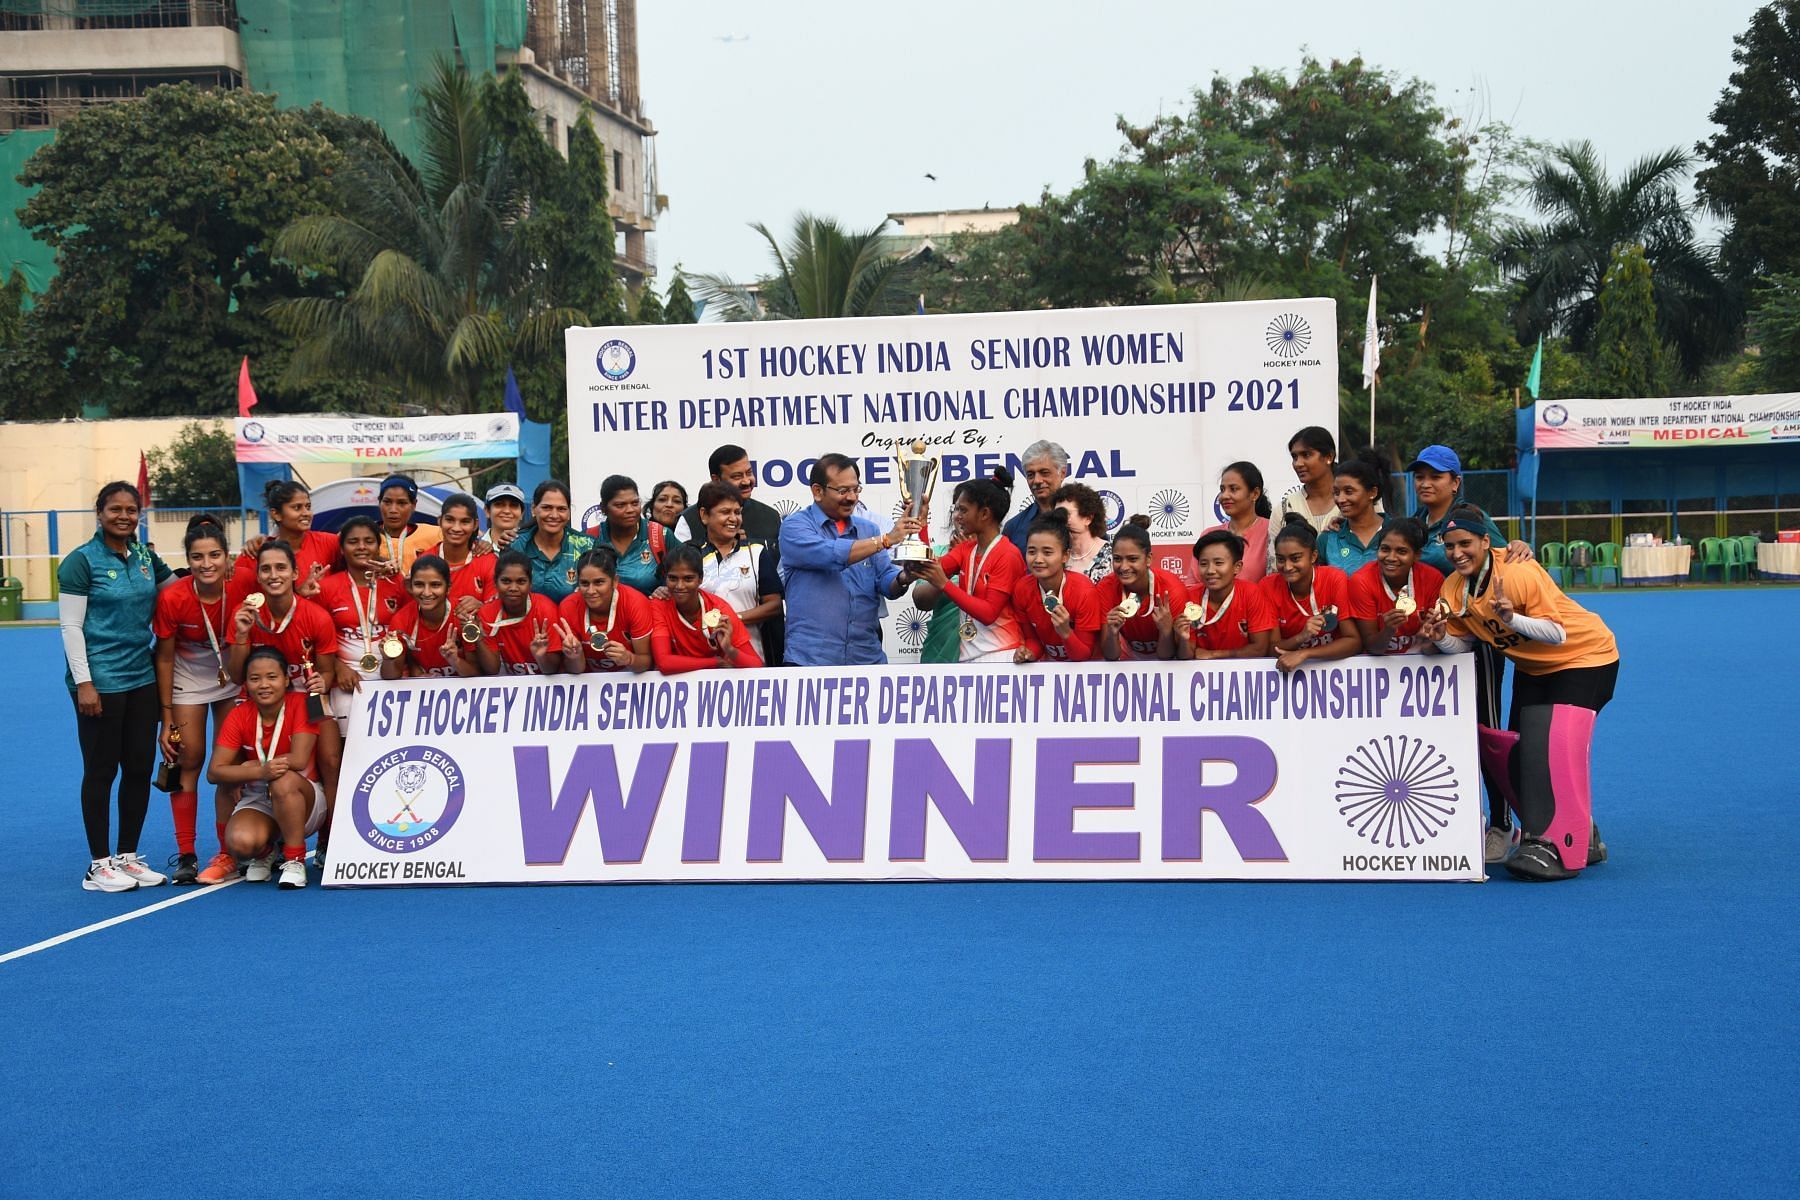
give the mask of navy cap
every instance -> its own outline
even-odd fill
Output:
[[[518,503],[523,507],[527,504],[523,491],[512,483],[503,482],[494,485],[485,493],[484,504],[491,506],[497,499],[509,499]]]
[[[1460,475],[1462,471],[1459,457],[1450,447],[1439,444],[1424,447],[1406,469],[1409,473],[1417,470],[1422,466],[1437,471]]]

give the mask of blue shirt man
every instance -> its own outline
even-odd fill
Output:
[[[827,666],[886,663],[879,624],[884,600],[896,597],[907,581],[887,552],[890,546],[917,532],[920,522],[905,517],[886,533],[856,511],[862,489],[856,461],[838,453],[819,457],[810,475],[814,504],[783,519],[779,536],[780,570],[786,596],[785,661],[788,665]]]
[[[1033,503],[1015,514],[1003,524],[1001,533],[1024,554],[1030,525],[1039,517],[1048,513],[1051,507],[1051,498],[1068,477],[1070,459],[1067,452],[1060,444],[1046,440],[1041,440],[1028,445],[1019,460]]]

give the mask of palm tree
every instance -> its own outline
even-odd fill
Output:
[[[479,89],[465,72],[440,60],[433,81],[420,90],[421,168],[416,169],[386,138],[370,133],[349,145],[344,212],[300,218],[275,239],[275,253],[309,268],[334,273],[343,283],[343,295],[284,299],[270,306],[271,319],[299,342],[285,381],[298,386],[335,372],[395,383],[407,398],[434,411],[467,412],[478,407],[484,387],[513,360],[547,353],[559,342],[564,327],[585,322],[578,310],[549,306],[540,279],[545,266],[533,261],[521,233],[528,206],[527,191],[483,107]]]
[[[785,249],[761,222],[751,226],[768,242],[776,270],[755,292],[721,275],[691,275],[693,294],[728,321],[877,316],[904,260],[882,252],[882,240],[887,221],[862,232],[847,231],[834,219],[799,213],[794,220],[793,230]]]
[[[1613,182],[1592,142],[1582,141],[1559,147],[1535,169],[1524,188],[1533,208],[1546,219],[1539,223],[1517,222],[1503,232],[1496,250],[1497,263],[1519,288],[1514,317],[1521,343],[1552,332],[1565,333],[1577,351],[1589,347],[1598,319],[1598,295],[1615,251],[1640,244],[1652,269],[1659,330],[1679,349],[1685,367],[1691,374],[1718,343],[1726,317],[1712,252],[1696,240],[1692,207],[1684,200],[1678,184],[1691,165],[1691,157],[1676,148],[1638,160]]]

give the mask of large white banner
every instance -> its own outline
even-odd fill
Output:
[[[675,677],[552,676],[365,683],[354,704],[328,858],[327,885],[666,881],[1244,879],[1482,880],[1483,823],[1475,744],[1471,658],[1357,658],[1284,675],[1269,661],[1011,666],[814,668],[704,672]]]
[[[236,457],[238,462],[323,462],[407,466],[422,462],[518,456],[519,417],[508,412],[446,416],[387,418],[315,417],[260,417],[236,419]]]
[[[676,479],[693,491],[705,480],[708,455],[722,443],[746,446],[757,468],[757,497],[786,513],[812,502],[805,478],[819,454],[838,451],[859,458],[867,507],[891,518],[900,503],[891,456],[894,444],[921,438],[942,462],[939,484],[946,502],[954,484],[1008,464],[1018,478],[1013,500],[1021,507],[1030,502],[1017,457],[1035,439],[1050,438],[1070,451],[1073,477],[1101,492],[1114,531],[1130,512],[1148,515],[1162,565],[1185,572],[1197,533],[1224,519],[1215,503],[1221,469],[1240,458],[1259,464],[1274,496],[1293,484],[1286,442],[1302,426],[1337,428],[1336,311],[1330,299],[960,315],[572,329],[566,334],[570,453],[574,506],[586,526],[597,522],[600,481],[611,473],[630,475],[645,495],[661,479]],[[948,525],[950,504],[932,506],[939,541]]]
[[[1638,448],[1780,443],[1800,444],[1800,393],[1766,395],[1613,399],[1579,399],[1539,402],[1535,407],[1534,447],[1539,450],[1601,448]]]

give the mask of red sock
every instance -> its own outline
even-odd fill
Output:
[[[198,801],[197,792],[173,792],[171,801],[174,829],[179,853],[186,855],[195,854],[197,811]]]
[[[226,852],[226,833],[227,821],[216,821],[216,827],[217,835],[221,853]]]
[[[304,843],[297,845],[284,845],[283,850],[284,860],[293,861],[303,861],[305,857],[305,845]]]

